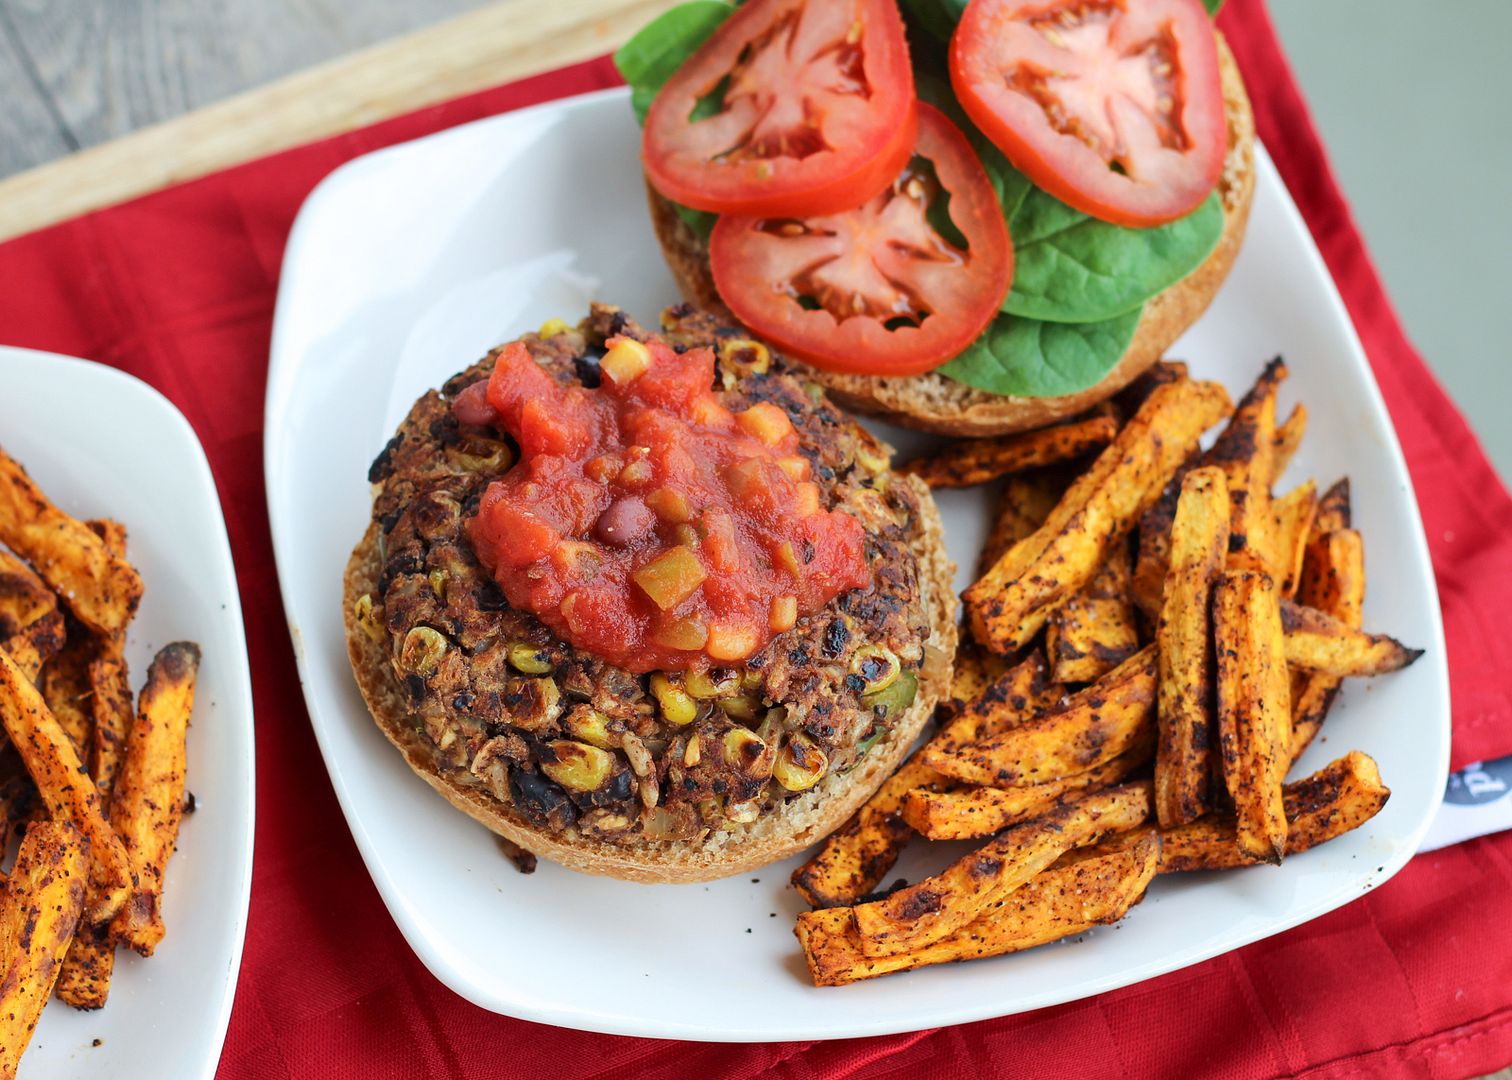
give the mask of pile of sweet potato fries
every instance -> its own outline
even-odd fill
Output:
[[[0,718],[7,740],[0,752],[0,855],[20,845],[0,898],[0,1075],[11,1078],[51,993],[79,1008],[100,1008],[106,1002],[118,944],[149,956],[165,932],[160,910],[164,870],[175,844],[184,810],[186,739],[200,657],[198,646],[181,641],[160,650],[134,707],[125,654],[126,633],[144,592],[140,575],[126,559],[126,530],[114,520],[80,522],[54,505],[17,462],[0,450]]]
[[[1157,874],[1278,862],[1360,826],[1379,811],[1390,795],[1370,757],[1353,750],[1309,777],[1287,784],[1289,770],[1317,734],[1343,677],[1381,674],[1405,667],[1420,653],[1360,628],[1365,582],[1363,543],[1351,526],[1347,480],[1319,496],[1314,482],[1272,495],[1307,427],[1304,407],[1277,423],[1277,391],[1287,369],[1273,361],[1235,408],[1221,385],[1193,379],[1181,363],[1160,363],[1110,404],[1060,426],[1026,435],[959,443],[901,467],[939,488],[1006,480],[980,577],[964,594],[969,632],[936,733],[792,879],[815,910],[800,914],[796,930],[816,985],[838,985],[924,965],[1007,954],[1121,919]],[[916,837],[937,840],[983,839],[984,845],[925,880],[873,895],[904,846]],[[1199,447],[1206,431],[1227,420],[1211,450]]]

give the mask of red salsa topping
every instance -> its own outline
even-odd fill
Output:
[[[661,341],[609,340],[599,389],[558,385],[521,343],[504,348],[484,392],[469,386],[453,406],[463,423],[495,423],[519,442],[520,463],[489,486],[467,531],[474,548],[513,606],[531,611],[572,645],[632,672],[697,668],[746,659],[804,615],[818,611],[841,592],[870,585],[861,522],[844,511],[826,510],[790,419],[782,409],[765,401],[732,413],[713,391],[714,355],[707,347],[679,353]]]

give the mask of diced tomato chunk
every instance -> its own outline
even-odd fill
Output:
[[[482,501],[472,536],[474,545],[485,546],[494,553],[498,565],[527,566],[549,556],[562,537],[557,531],[526,506],[510,501],[504,489],[491,487]]]
[[[498,415],[505,430],[512,430],[518,426],[521,409],[526,402],[533,399],[550,400],[558,396],[558,388],[549,375],[536,363],[523,343],[513,342],[501,349],[488,383],[487,399]]]
[[[521,406],[517,438],[524,454],[533,455],[573,456],[581,454],[591,445],[592,430],[582,417],[575,417],[560,409],[560,402],[546,399],[532,399]]]
[[[646,403],[675,413],[686,413],[700,396],[712,397],[715,358],[713,352],[706,348],[691,349],[679,354],[664,342],[656,341],[650,344],[651,365],[634,389],[635,396]]]

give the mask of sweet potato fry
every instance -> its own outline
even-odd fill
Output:
[[[1230,566],[1276,573],[1276,563],[1270,489],[1275,473],[1276,399],[1279,384],[1287,375],[1284,363],[1278,358],[1268,363],[1258,380],[1237,406],[1232,418],[1203,462],[1223,468],[1228,482],[1231,505]]]
[[[940,704],[941,715],[953,716],[1010,667],[1006,658],[982,649],[973,643],[965,642],[957,649],[949,697]]]
[[[1054,606],[1086,586],[1114,543],[1125,535],[1196,446],[1201,434],[1225,415],[1231,406],[1226,392],[1217,384],[1184,380],[1157,387],[1125,427],[1082,476],[1075,481],[1037,532],[1015,545],[964,594],[972,631],[978,642],[1000,653],[1020,650],[1039,629]]]
[[[1046,649],[1051,665],[1052,677],[1059,682],[1093,682],[1138,651],[1139,642],[1134,610],[1129,598],[1131,555],[1127,542],[1114,545],[1106,561],[1086,587],[1059,607],[1051,616],[1047,626]]]
[[[1277,569],[1283,597],[1294,597],[1300,580],[1304,555],[1317,509],[1316,483],[1309,480],[1285,495],[1273,500]]]
[[[1350,528],[1352,524],[1352,512],[1349,479],[1346,477],[1339,480],[1322,495],[1319,501],[1313,527],[1313,537],[1342,529]]]
[[[1117,408],[1124,416],[1133,416],[1157,387],[1189,378],[1188,364],[1181,361],[1160,360],[1154,364],[1116,395],[1114,400]]]
[[[1365,592],[1365,576],[1363,542],[1359,532],[1352,529],[1340,529],[1312,539],[1306,550],[1299,588],[1299,602],[1302,606],[1333,616],[1352,628],[1358,628],[1362,623]]]
[[[1081,793],[1107,787],[1125,780],[1150,761],[1153,744],[1147,740],[1104,765],[1063,779],[1042,784],[1001,788],[975,786],[937,791],[918,789],[906,793],[901,806],[902,817],[915,831],[931,840],[958,840],[988,836],[1047,813],[1070,797],[1079,797]]]
[[[1210,612],[1213,586],[1224,564],[1231,515],[1225,473],[1214,466],[1191,470],[1184,479],[1171,533],[1170,566],[1155,638],[1158,660],[1157,749],[1154,786],[1156,815],[1162,826],[1168,828],[1199,818],[1211,805],[1212,739],[1215,728],[1212,712],[1213,660]]]
[[[1218,720],[1223,775],[1238,814],[1237,845],[1246,858],[1279,863],[1285,853],[1287,834],[1282,802],[1282,785],[1288,762],[1291,727],[1290,692],[1274,579],[1261,571],[1232,569],[1223,575],[1216,586],[1213,605]]]
[[[1283,793],[1284,810],[1288,823],[1287,853],[1300,853],[1361,826],[1384,806],[1391,792],[1382,784],[1375,762],[1362,752],[1352,751],[1311,776],[1285,786]],[[1164,848],[1160,867],[1162,873],[1232,868],[1254,864],[1255,860],[1245,857],[1236,841],[1236,825],[1233,820],[1209,817],[1164,833]]]
[[[933,453],[908,461],[896,467],[897,472],[917,476],[932,488],[956,488],[984,484],[999,477],[1072,459],[1107,445],[1116,434],[1117,424],[1110,415],[1088,415],[1055,426],[1012,435],[955,442]]]
[[[943,724],[929,744],[934,749],[948,751],[1013,727],[1060,698],[1064,688],[1049,681],[1048,666],[1042,653],[1035,649],[1017,664],[1009,667],[983,687]]]
[[[148,957],[164,934],[160,905],[164,870],[175,846],[183,814],[187,731],[193,705],[201,650],[194,643],[178,642],[164,647],[152,661],[127,744],[111,808],[111,822],[124,844],[138,883],[110,926],[112,938]]]
[[[28,562],[87,627],[107,635],[121,631],[134,613],[142,594],[142,579],[124,558],[111,554],[104,542],[88,526],[57,509],[31,480],[19,463],[0,450],[0,540]]]
[[[0,547],[0,640],[11,638],[58,608],[56,596],[28,565]]]
[[[79,926],[68,948],[58,974],[54,992],[60,1000],[76,1009],[91,1010],[102,1008],[107,1002],[114,968],[115,946],[110,937],[108,924],[93,926],[85,924]]]
[[[134,713],[133,698],[124,650],[125,636],[123,631],[97,638],[94,657],[89,666],[93,727],[89,753],[90,772],[108,803],[124,751],[127,732],[131,725]],[[113,557],[125,558],[127,535],[124,525],[109,519],[87,521],[87,526],[102,540]]]
[[[34,681],[41,693],[48,708],[68,736],[77,755],[83,760],[88,759],[93,727],[92,700],[93,689],[89,677],[89,666],[94,650],[94,642],[91,636],[76,625],[77,633],[69,637],[63,649],[44,666],[40,679]]]
[[[43,665],[62,648],[65,640],[64,620],[55,595],[32,569],[9,552],[0,548],[0,648],[6,651],[31,681],[35,682]]]
[[[63,655],[54,660],[45,671],[42,690],[51,710],[89,763],[89,770],[105,807],[109,807],[132,710],[124,660],[118,643],[81,638],[82,644],[72,640]],[[98,1009],[106,1004],[113,970],[115,948],[108,923],[81,926],[69,947],[57,981],[56,992],[59,999],[78,1009]],[[85,899],[89,909],[104,901],[105,887],[92,881]],[[74,732],[82,725],[82,739]]]
[[[1014,891],[1069,850],[1142,824],[1149,817],[1150,789],[1148,782],[1124,785],[1066,803],[1040,818],[1008,830],[979,850],[957,861],[939,874],[873,902],[857,905],[852,912],[861,949],[868,957],[902,953],[940,940],[975,920],[988,907]]]
[[[99,537],[113,557],[125,559],[127,551],[128,532],[124,523],[111,519],[92,519],[85,522],[86,526]]]
[[[1225,446],[1221,441],[1198,461],[1179,470],[1157,501],[1141,517],[1138,528],[1138,544],[1132,584],[1133,599],[1136,605],[1152,623],[1160,617],[1161,595],[1169,568],[1170,529],[1174,518],[1180,486],[1187,472],[1192,468],[1216,464],[1219,452],[1234,453],[1237,434]],[[1299,403],[1284,424],[1275,429],[1271,484],[1284,472],[1305,432],[1307,413],[1305,406]]]
[[[1274,441],[1271,483],[1273,487],[1285,472],[1301,443],[1307,427],[1308,413],[1305,404],[1298,403],[1289,415],[1286,421],[1277,426]]]
[[[1423,654],[1423,650],[1408,648],[1389,636],[1369,633],[1351,627],[1346,622],[1317,610],[1291,601],[1282,601],[1280,608],[1281,621],[1285,634],[1285,659],[1299,668],[1337,676],[1367,676],[1388,673],[1408,666]]]
[[[1341,688],[1342,680],[1332,676],[1293,670],[1293,715],[1290,751],[1291,765],[1295,766],[1317,735]]]
[[[132,871],[123,845],[105,818],[99,793],[57,721],[47,709],[41,695],[4,653],[0,653],[0,720],[22,758],[49,813],[55,818],[74,822],[88,841],[95,874],[103,887],[102,901],[87,913],[92,924],[110,918],[120,908],[132,883]]]
[[[1365,579],[1363,544],[1359,533],[1350,529],[1341,529],[1313,538],[1307,546],[1298,594],[1302,603],[1336,617],[1357,630],[1362,624]],[[1315,738],[1340,688],[1341,678],[1314,672],[1296,672],[1299,677],[1293,704],[1292,760],[1294,764]]]
[[[90,662],[88,673],[92,696],[90,697],[92,725],[88,754],[90,773],[107,800],[112,791],[124,756],[126,740],[134,712],[127,665],[122,640],[118,638],[100,643],[96,657]]]
[[[45,663],[61,650],[65,642],[65,624],[63,614],[57,610],[43,616],[16,634],[0,641],[0,648],[8,653],[29,681],[36,682]]]
[[[70,693],[77,693],[76,684],[83,679],[82,700],[89,708],[82,719],[87,734],[80,757],[88,759],[90,772],[105,807],[109,807],[134,709],[123,648],[124,634],[118,633],[109,637],[74,635],[68,653],[78,653],[71,667],[84,669],[69,675]],[[115,947],[108,924],[82,926],[69,947],[57,980],[56,993],[60,1000],[78,1009],[97,1009],[106,1005],[114,966]],[[116,521],[102,520],[86,522],[90,529],[103,540],[113,555],[125,555],[126,529]],[[68,730],[77,708],[55,700],[62,692],[50,693],[45,680],[44,695],[62,725]],[[85,900],[88,909],[102,902],[103,889],[92,880]],[[49,667],[48,676],[53,677],[57,661]]]
[[[1011,476],[1005,480],[999,497],[994,522],[978,560],[978,576],[982,575],[1015,544],[1031,535],[1041,527],[1067,487],[1059,470],[1051,469]]]
[[[0,981],[0,1077],[12,1078],[58,975],[59,962],[78,925],[83,907],[87,864],[83,840],[72,824],[65,822],[38,822],[28,828],[0,905],[0,961],[4,974]]]
[[[899,815],[903,798],[911,791],[944,787],[954,783],[914,758],[893,774],[848,822],[825,840],[816,854],[793,873],[792,884],[811,905],[821,908],[850,904],[878,886],[914,834]],[[1024,711],[1036,706],[1045,687],[1046,664],[1036,652],[994,680],[955,713],[936,736],[935,741],[967,741],[1020,719]]]
[[[1085,689],[1011,728],[967,745],[951,747],[924,746],[917,760],[944,775],[963,782],[991,786],[1043,783],[1091,770],[1126,752],[1153,731],[1157,664],[1154,647],[1146,648]]]
[[[1181,487],[1187,471],[1183,469],[1169,482],[1159,498],[1141,517],[1137,529],[1134,566],[1131,581],[1131,597],[1136,607],[1152,625],[1158,621],[1163,603],[1163,591],[1169,569],[1171,532]]]
[[[852,818],[824,841],[817,853],[794,872],[791,882],[805,900],[818,909],[852,904],[879,884],[913,834],[898,812],[902,797],[909,791],[941,781],[939,774],[911,760],[890,777]]]
[[[12,745],[0,749],[0,851],[8,851],[12,842],[20,837],[37,804],[37,791],[18,753]]]
[[[800,913],[795,931],[803,948],[815,986],[838,986],[895,972],[936,964],[1004,955],[1054,941],[1121,918],[1143,895],[1159,864],[1160,837],[1149,832],[1138,843],[1116,851],[1084,855],[1077,851],[1029,881],[970,924],[939,941],[905,953],[873,958],[864,953],[849,909]]]

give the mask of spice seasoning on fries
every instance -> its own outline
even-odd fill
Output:
[[[1286,773],[1319,731],[1344,677],[1385,674],[1410,664],[1421,652],[1363,628],[1364,550],[1351,519],[1347,480],[1322,493],[1307,479],[1277,497],[1272,490],[1298,450],[1309,420],[1301,404],[1277,424],[1278,392],[1287,369],[1274,360],[1232,411],[1221,387],[1192,380],[1182,364],[1159,364],[1088,421],[1130,417],[1067,484],[1067,464],[1008,475],[984,572],[965,594],[970,630],[938,731],[793,878],[817,910],[799,915],[796,932],[816,986],[836,986],[922,966],[1013,953],[1122,918],[1158,873],[1241,868],[1297,855],[1367,823],[1390,797],[1372,758],[1355,749],[1308,777],[1286,783]],[[938,485],[985,482],[1029,440],[1017,437],[958,445],[907,467]],[[902,848],[916,838],[980,843],[933,876],[869,898]],[[1227,416],[1212,450],[1199,451],[1198,438]],[[1053,446],[1081,427],[1072,420],[1039,445]]]
[[[115,940],[149,957],[165,931],[160,910],[163,874],[175,844],[184,811],[186,734],[193,703],[201,650],[194,643],[178,642],[162,648],[150,667],[115,788],[110,822],[123,841],[138,884],[110,927]]]
[[[1104,413],[1092,415],[1063,424],[1015,435],[959,442],[936,454],[906,462],[896,468],[899,473],[916,475],[932,488],[967,487],[985,483],[1006,475],[1019,473],[1079,457],[1108,444],[1116,433],[1118,425],[1112,416]]]
[[[87,862],[83,837],[70,823],[45,820],[29,826],[0,901],[0,962],[6,975],[0,985],[0,1077],[14,1077],[20,1059],[56,981],[62,957],[80,921],[84,902]]]
[[[176,843],[183,807],[186,739],[200,650],[189,642],[169,645],[154,662],[138,708],[134,708],[126,651],[126,634],[142,595],[142,580],[127,559],[125,526],[112,520],[78,521],[56,507],[16,461],[0,450],[0,720],[12,744],[0,752],[0,841],[25,833],[0,906],[0,962],[7,974],[0,982],[0,1078],[12,1076],[50,994],[77,1008],[94,1009],[106,1005],[118,943],[149,955],[164,933],[161,906],[164,867]]]
[[[871,957],[862,949],[849,909],[839,908],[801,913],[796,930],[816,986],[835,986],[927,965],[1003,955],[1047,943],[1120,919],[1141,896],[1160,865],[1160,836],[1149,831],[1131,848],[1105,853],[1087,849],[1073,851],[1011,893],[968,925],[929,945],[911,951]]]
[[[72,821],[90,843],[92,862],[105,887],[98,905],[86,914],[93,923],[112,917],[125,899],[133,878],[124,848],[106,820],[101,799],[65,733],[48,710],[40,694],[5,653],[0,653],[0,720],[38,789],[44,807],[53,819]]]
[[[1214,651],[1210,613],[1213,588],[1227,552],[1230,512],[1226,475],[1216,467],[1195,469],[1183,479],[1169,539],[1169,566],[1155,635],[1158,664],[1158,749],[1155,767],[1155,807],[1160,826],[1169,828],[1198,818],[1211,807],[1211,752],[1217,729],[1212,706]]]
[[[1201,434],[1230,410],[1228,394],[1216,384],[1181,379],[1157,387],[1089,469],[1073,483],[1037,532],[1016,544],[964,594],[970,629],[980,644],[1004,654],[1023,648],[1043,626],[1053,607],[1088,584],[1117,540],[1126,535],[1196,446]]]
[[[105,542],[83,523],[60,511],[32,481],[20,464],[0,449],[0,542],[27,561],[85,625],[102,634],[120,633],[133,616],[144,588],[136,570],[121,556],[111,554]]]

